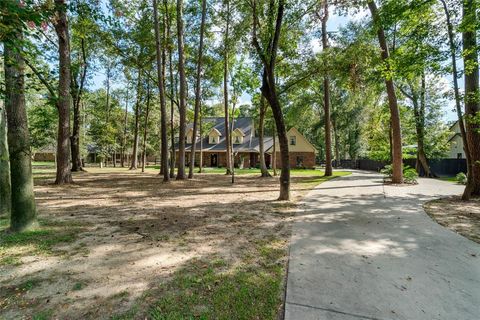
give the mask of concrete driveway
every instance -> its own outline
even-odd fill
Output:
[[[480,245],[473,242],[437,224],[426,215],[422,207],[423,202],[440,196],[460,194],[464,188],[453,183],[421,178],[416,186],[383,186],[381,175],[364,172],[355,172],[350,176],[335,179],[320,185],[307,196],[302,204],[302,210],[297,214],[293,229],[287,285],[285,319],[290,320],[328,319],[343,320],[374,319],[415,319],[480,320]]]

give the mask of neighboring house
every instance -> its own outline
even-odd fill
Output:
[[[226,146],[224,118],[219,116],[218,118],[207,118],[203,120],[203,124],[204,128],[209,128],[204,137],[197,136],[195,164],[199,164],[201,147],[203,152],[203,165],[209,167],[226,167]],[[232,142],[233,152],[235,156],[235,166],[242,168],[246,167],[250,168],[259,166],[259,139],[255,134],[255,130],[253,118],[247,117],[235,119],[232,132]],[[316,150],[297,129],[293,128],[288,131],[290,158],[290,163],[292,167],[314,168],[315,164],[315,158]],[[265,160],[268,167],[271,167],[271,163],[273,148],[273,137],[264,137]],[[188,124],[186,131],[186,163],[189,162],[191,148],[193,140],[193,124]],[[281,168],[280,150],[277,141],[276,150],[276,157],[277,167]],[[176,148],[177,152],[176,159],[178,162],[178,144]]]
[[[33,161],[55,161],[56,157],[56,147],[52,145],[51,145],[43,147],[37,150],[33,153]]]
[[[450,130],[453,134],[449,140],[448,142],[450,145],[450,149],[448,153],[448,158],[455,159],[465,159],[465,155],[464,146],[461,134],[459,123],[458,119],[450,128]]]

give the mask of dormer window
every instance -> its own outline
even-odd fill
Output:
[[[243,132],[239,127],[232,132],[233,142],[233,144],[242,144],[244,142],[244,138],[245,134]]]
[[[208,138],[209,144],[218,144],[220,140],[221,133],[216,129],[214,128],[212,128],[208,135],[209,139]]]

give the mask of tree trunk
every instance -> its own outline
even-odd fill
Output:
[[[24,61],[18,49],[11,45],[8,41],[4,41],[5,88],[5,107],[7,116],[8,128],[8,142],[10,162],[11,190],[11,230],[15,232],[21,232],[35,225],[36,223],[36,208],[32,174],[30,142],[25,101],[24,66]],[[22,42],[23,38],[22,32],[15,32],[15,41]]]
[[[171,148],[170,167],[170,171],[169,176],[172,180],[175,176],[175,157],[176,159],[175,150],[175,139],[174,132],[175,134],[174,121],[174,101],[175,85],[174,81],[172,57],[173,53],[172,51],[171,34],[171,23],[167,0],[164,0],[165,13],[166,35],[166,45],[168,49],[169,63],[169,71],[170,93],[170,130]]]
[[[166,182],[170,180],[168,170],[168,148],[167,125],[166,103],[165,94],[165,62],[166,58],[165,54],[165,50],[160,48],[160,36],[157,1],[153,0],[154,14],[154,24],[156,44],[157,77],[160,102],[161,122],[160,126],[161,132],[161,172],[163,175],[163,181]],[[164,22],[163,35],[163,41],[165,45],[165,38],[166,26]]]
[[[273,140],[273,145],[272,160],[272,164],[273,176],[277,176],[276,156],[276,131],[274,127],[273,129],[273,136],[272,134]]]
[[[139,133],[139,119],[140,113],[141,91],[141,71],[139,68],[138,72],[137,87],[137,92],[135,108],[135,123],[134,132],[133,149],[131,163],[130,170],[136,170],[138,166],[138,155]]]
[[[268,36],[270,37],[268,48],[262,49],[257,37],[257,29],[259,25],[256,9],[256,1],[254,0],[252,10],[253,8],[253,44],[263,64],[263,70],[261,91],[263,95],[269,103],[272,110],[275,121],[280,148],[282,167],[280,179],[280,191],[279,200],[290,200],[290,169],[288,143],[282,108],[276,91],[275,70],[276,60],[282,25],[285,4],[285,0],[279,0],[277,8],[275,11],[273,2],[270,2],[270,11],[273,15],[269,17],[272,24],[269,29],[274,32]],[[276,10],[276,17],[275,19],[274,15]],[[276,24],[273,26],[274,20]]]
[[[226,173],[227,175],[231,174],[232,170],[231,157],[231,147],[229,133],[229,110],[228,103],[229,105],[228,84],[228,62],[229,54],[228,50],[229,48],[228,44],[229,38],[230,16],[230,9],[229,0],[226,0],[225,2],[227,18],[226,19],[226,27],[224,35],[223,69],[223,86],[224,108],[224,114],[225,135],[226,157]]]
[[[88,65],[86,60],[85,45],[85,41],[82,37],[81,42],[82,59],[83,63],[82,71],[80,77],[80,82],[78,85],[74,85],[73,96],[73,121],[72,136],[70,137],[71,147],[72,171],[76,172],[79,171],[83,171],[81,158],[80,147],[80,109],[81,97],[83,92],[84,84],[86,79],[87,67]]]
[[[275,78],[272,70],[268,71],[264,70],[262,85],[261,91],[269,103],[272,110],[276,125],[280,149],[282,168],[280,176],[280,191],[279,200],[290,200],[290,163],[288,145],[288,141],[286,129],[283,116],[282,108],[278,99],[275,86]]]
[[[261,174],[261,177],[271,177],[265,162],[264,138],[264,132],[265,118],[267,107],[265,103],[265,99],[263,95],[260,98],[259,122],[259,158]],[[275,139],[273,136],[274,142],[275,144]]]
[[[331,120],[330,117],[330,82],[327,67],[327,61],[324,64],[324,81],[323,79],[324,87],[324,110],[325,132],[326,163],[325,168],[325,176],[333,176],[332,161]],[[329,46],[328,42],[327,27],[327,23],[329,15],[328,8],[328,0],[323,0],[323,16],[321,17],[322,39],[323,52],[327,51]]]
[[[183,10],[183,0],[177,0],[177,29],[178,51],[178,69],[180,81],[179,104],[179,114],[180,118],[179,125],[179,155],[178,163],[177,180],[181,180],[185,179],[185,145],[186,123],[186,83],[185,66],[184,43],[184,33]]]
[[[403,173],[402,166],[403,168],[402,157],[402,139],[401,132],[400,115],[393,80],[390,74],[385,77],[385,83],[390,111],[392,128],[392,139],[393,155],[392,168],[393,166],[392,182],[399,184],[403,183]],[[391,71],[389,52],[387,43],[384,31],[375,1],[369,0],[368,5],[372,15],[373,22],[377,30],[378,40],[382,51],[381,58],[385,65],[387,74]]]
[[[144,130],[143,138],[142,153],[142,167],[141,171],[145,173],[146,159],[146,145],[147,141],[148,125],[149,110],[150,104],[150,82],[148,79],[147,88],[147,99],[145,115]]]
[[[200,37],[198,53],[197,66],[196,75],[195,98],[194,123],[193,121],[193,133],[191,150],[190,155],[190,162],[188,178],[193,178],[194,172],[195,157],[197,140],[198,125],[200,109],[201,101],[201,78],[203,54],[203,48],[204,36],[206,13],[206,0],[202,0],[202,14],[200,30]]]
[[[465,69],[465,109],[466,133],[470,155],[469,172],[467,179],[467,184],[462,197],[466,201],[472,196],[480,196],[480,112],[479,89],[479,75],[476,30],[476,18],[477,8],[475,0],[463,0],[463,20],[465,24],[462,36],[463,37],[464,65],[470,67]]]
[[[199,166],[199,171],[197,172],[202,173],[203,171],[203,126],[202,109],[202,105],[200,105],[200,114],[199,125],[200,139]]]
[[[421,81],[420,99],[413,85],[410,86],[411,94],[411,98],[414,110],[414,115],[416,131],[417,143],[417,155],[416,170],[420,174],[422,169],[426,177],[432,177],[432,175],[428,162],[424,147],[425,115],[425,110],[426,104],[425,97],[426,91],[425,76],[423,73]]]
[[[124,127],[122,140],[121,157],[121,165],[122,169],[125,165],[126,159],[126,149],[127,137],[128,117],[128,85],[127,87],[125,104],[124,123]]]
[[[67,8],[65,0],[55,0],[55,4],[56,16],[54,25],[56,33],[58,37],[59,67],[59,74],[58,93],[56,105],[58,112],[58,120],[57,153],[57,167],[55,184],[67,184],[72,182],[70,162],[70,83],[71,79],[70,66],[70,54],[69,37],[67,16],[66,14]]]
[[[4,106],[0,104],[0,217],[6,216],[10,217],[11,207],[11,195],[10,172],[9,157],[7,139],[7,132],[6,115]]]
[[[462,135],[463,148],[465,152],[465,158],[467,161],[467,168],[471,167],[470,162],[471,164],[469,145],[468,147],[467,133],[463,119],[461,100],[460,95],[460,91],[458,85],[457,57],[457,51],[455,43],[455,38],[453,32],[453,27],[452,23],[450,19],[450,12],[448,9],[447,4],[445,0],[441,0],[443,5],[443,9],[445,13],[445,16],[447,24],[448,42],[450,50],[450,57],[452,61],[452,68],[453,86],[455,97],[455,110],[457,111],[458,123],[460,129],[461,137]],[[470,171],[466,173],[469,174]]]

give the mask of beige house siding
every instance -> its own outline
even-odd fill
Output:
[[[448,158],[457,159],[460,154],[460,158],[464,159],[465,157],[464,147],[460,129],[459,122],[457,121],[450,129],[451,132],[452,130],[452,136],[449,141],[450,147],[448,154]]]
[[[456,135],[450,139],[450,148],[448,156],[448,158],[456,159],[459,158],[458,155],[461,155],[460,158],[465,158],[465,153],[463,147],[463,141],[461,135]]]
[[[305,153],[312,152],[316,154],[317,152],[316,148],[295,128],[291,128],[287,133],[287,137],[289,145],[289,152]],[[275,147],[278,152],[280,149],[278,141],[278,140],[277,136],[275,139]],[[294,137],[295,141],[294,145],[291,144],[291,138]],[[268,154],[273,152],[273,147],[268,150]]]

